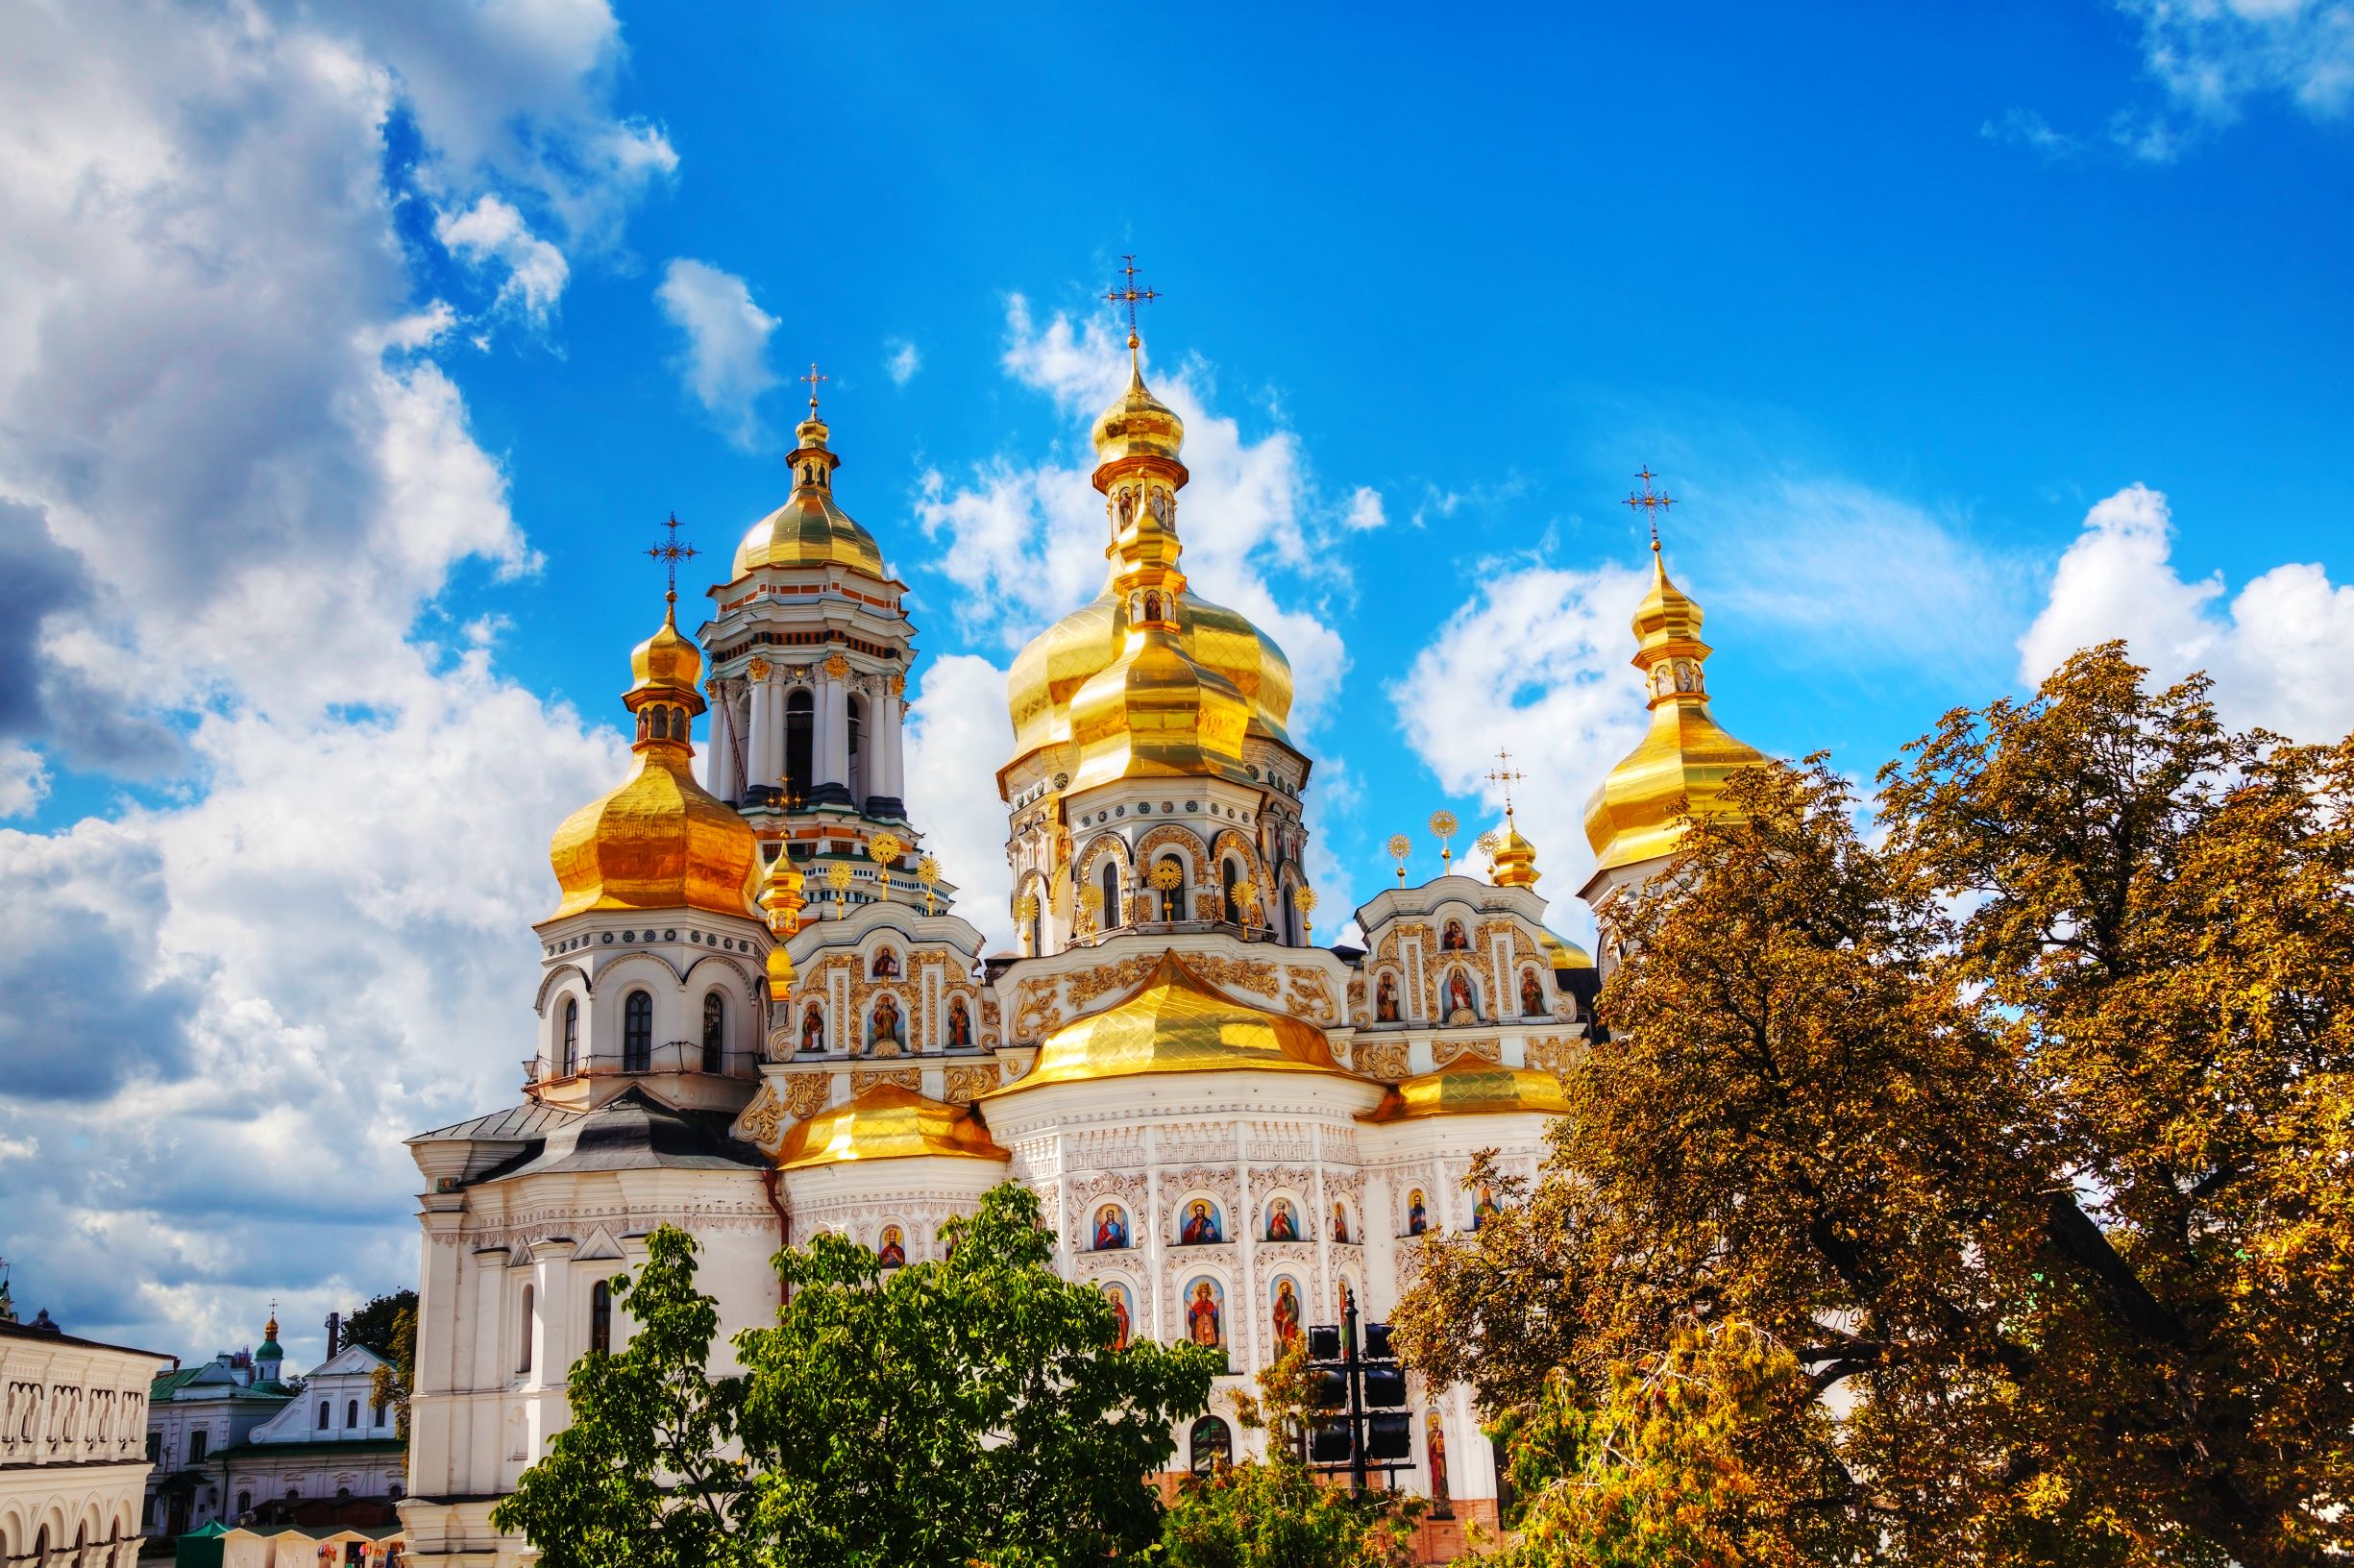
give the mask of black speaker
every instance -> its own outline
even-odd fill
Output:
[[[1364,1331],[1364,1358],[1368,1360],[1389,1360],[1395,1355],[1392,1347],[1390,1326],[1385,1323],[1366,1324]]]
[[[1309,1359],[1317,1362],[1342,1360],[1340,1330],[1336,1325],[1312,1325],[1307,1331]]]
[[[1410,1413],[1384,1413],[1367,1416],[1366,1451],[1368,1458],[1378,1460],[1395,1460],[1410,1458],[1412,1421]]]
[[[1345,1420],[1333,1421],[1316,1421],[1312,1428],[1310,1441],[1310,1461],[1320,1464],[1348,1462],[1352,1458],[1353,1451],[1349,1423]]]
[[[1326,1410],[1345,1409],[1348,1401],[1346,1374],[1340,1368],[1315,1368],[1309,1373],[1307,1395],[1312,1409]]]
[[[1402,1408],[1407,1402],[1407,1386],[1404,1371],[1393,1365],[1385,1367],[1370,1367],[1363,1370],[1363,1388],[1364,1404],[1368,1409],[1388,1409]]]

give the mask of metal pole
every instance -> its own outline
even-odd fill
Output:
[[[1367,1467],[1365,1452],[1366,1430],[1361,1388],[1362,1368],[1360,1361],[1358,1334],[1359,1312],[1354,1297],[1344,1286],[1343,1305],[1346,1372],[1350,1405],[1349,1426],[1352,1448],[1351,1475],[1353,1494],[1361,1498],[1367,1486]]]

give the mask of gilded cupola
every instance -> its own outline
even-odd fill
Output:
[[[1092,427],[1098,462],[1091,478],[1106,503],[1108,576],[1099,596],[1035,638],[1016,659],[1008,683],[1018,759],[1048,747],[1071,746],[1076,783],[1155,774],[1210,774],[1247,778],[1240,748],[1246,734],[1287,745],[1293,673],[1280,648],[1246,617],[1199,598],[1179,567],[1178,500],[1189,477],[1181,459],[1183,422],[1144,384],[1139,340],[1132,331],[1130,381]]]
[[[1558,1076],[1551,1071],[1496,1065],[1469,1057],[1461,1057],[1434,1071],[1410,1077],[1389,1087],[1376,1108],[1360,1115],[1361,1121],[1384,1123],[1440,1115],[1534,1114],[1549,1116],[1564,1115],[1570,1108]]]
[[[1680,816],[1687,803],[1694,814],[1717,808],[1729,774],[1765,760],[1762,753],[1723,730],[1711,714],[1703,667],[1711,650],[1701,639],[1703,608],[1669,578],[1655,536],[1652,583],[1631,623],[1638,645],[1631,662],[1644,674],[1651,722],[1641,741],[1608,774],[1590,798],[1585,813],[1586,833],[1598,858],[1597,874],[1673,854],[1680,838]]]
[[[1056,1030],[1045,1039],[1028,1073],[1014,1083],[990,1091],[993,1098],[1042,1085],[1091,1081],[1169,1072],[1247,1069],[1344,1075],[1322,1030],[1303,1019],[1234,999],[1209,985],[1172,950],[1167,950],[1138,988],[1118,1003]]]
[[[754,832],[739,814],[708,793],[693,775],[692,720],[706,707],[698,687],[702,662],[698,649],[675,625],[674,594],[661,628],[631,652],[632,684],[622,699],[635,721],[636,772],[625,784],[568,817],[551,840],[551,862],[563,894],[552,919],[597,910],[689,909],[738,917],[753,916],[750,897],[760,864]]]
[[[794,480],[794,488],[784,503],[753,525],[739,543],[733,560],[731,581],[760,567],[842,566],[880,579],[886,575],[883,557],[875,539],[835,502],[831,480],[842,459],[828,447],[829,429],[818,415],[817,399],[811,397],[809,417],[797,427],[797,446],[788,458]]]
[[[1536,868],[1534,846],[1518,831],[1510,806],[1508,801],[1507,820],[1501,843],[1492,856],[1491,884],[1502,887],[1533,887],[1542,874]]]

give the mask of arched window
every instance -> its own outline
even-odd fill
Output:
[[[1221,876],[1224,905],[1224,918],[1229,923],[1242,924],[1242,913],[1238,892],[1239,869],[1235,859],[1227,858],[1221,864]]]
[[[848,777],[844,781],[848,787],[853,802],[863,803],[865,796],[865,771],[862,754],[862,741],[866,719],[866,707],[862,698],[852,696],[846,705],[847,757]]]
[[[240,1518],[251,1511],[251,1491],[241,1491],[237,1494],[236,1505],[236,1513]]]
[[[1102,896],[1101,922],[1106,928],[1125,922],[1120,900],[1118,869],[1116,863],[1108,860],[1102,869],[1100,880]]]
[[[805,801],[810,791],[813,769],[813,695],[807,688],[797,688],[788,695],[785,706],[785,773],[784,786],[791,800]]]
[[[371,1427],[381,1428],[386,1424],[387,1405],[381,1401],[373,1401],[371,1407]]]
[[[324,1431],[330,1430],[331,1425],[331,1404],[326,1400],[320,1400],[317,1409],[317,1430]]]
[[[640,1074],[651,1070],[651,1038],[652,1028],[650,993],[642,990],[629,992],[625,1000],[622,1071]]]
[[[356,1399],[352,1399],[347,1402],[346,1430],[356,1430],[359,1425],[359,1402]]]
[[[701,1071],[716,1074],[723,1071],[724,1000],[721,992],[714,991],[707,993],[703,1001],[701,1041]]]
[[[1287,943],[1294,945],[1301,944],[1302,938],[1299,926],[1293,887],[1287,882],[1283,891],[1283,917]]]
[[[188,1462],[192,1465],[204,1459],[208,1454],[209,1431],[201,1427],[190,1431],[188,1446]]]
[[[576,1075],[578,1070],[579,1008],[577,999],[568,997],[563,1008],[559,1066],[559,1075],[567,1077]]]
[[[1042,955],[1042,914],[1033,913],[1029,922],[1029,951],[1032,956]],[[1039,900],[1042,910],[1043,900]]]
[[[1192,1473],[1203,1475],[1231,1464],[1233,1446],[1231,1429],[1223,1419],[1215,1416],[1204,1416],[1194,1422],[1189,1433],[1189,1457]]]
[[[1159,889],[1163,920],[1174,921],[1183,918],[1185,869],[1183,861],[1175,854],[1165,854],[1155,868],[1155,883],[1167,882],[1169,886]],[[1160,874],[1164,869],[1174,874],[1166,876]]]
[[[590,1350],[597,1353],[609,1353],[611,1346],[611,1299],[609,1282],[601,1280],[594,1283],[591,1292]]]
[[[521,1304],[520,1341],[516,1370],[519,1375],[529,1375],[533,1364],[533,1342],[535,1327],[535,1286],[527,1283],[523,1286]]]

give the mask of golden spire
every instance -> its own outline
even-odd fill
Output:
[[[1728,774],[1764,760],[1762,753],[1727,733],[1714,720],[1708,704],[1704,667],[1712,649],[1701,638],[1703,608],[1667,576],[1656,530],[1656,517],[1673,500],[1652,490],[1648,469],[1638,475],[1645,486],[1626,502],[1644,510],[1652,521],[1654,566],[1651,586],[1631,622],[1638,645],[1631,661],[1643,674],[1652,720],[1644,738],[1610,772],[1587,803],[1585,831],[1598,856],[1597,873],[1672,854],[1680,837],[1680,811],[1702,812],[1716,806]]]
[[[780,845],[763,878],[758,899],[773,941],[766,965],[772,1002],[788,999],[796,978],[786,943],[800,929],[802,910],[806,907],[804,875],[793,865],[787,846]]]
[[[1497,754],[1498,768],[1484,775],[1488,780],[1499,784],[1504,795],[1507,822],[1501,843],[1491,855],[1491,884],[1498,886],[1532,886],[1541,877],[1535,867],[1535,852],[1533,845],[1517,831],[1510,791],[1513,784],[1525,780],[1528,775],[1511,768],[1509,752],[1501,748]]]
[[[820,373],[817,363],[813,360],[806,374],[795,379],[810,386],[808,420],[803,423],[820,423],[818,387],[821,383],[832,379]]]

